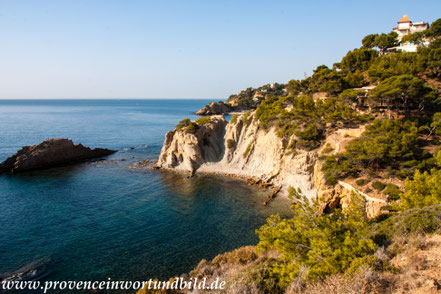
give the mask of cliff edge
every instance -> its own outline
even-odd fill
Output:
[[[208,173],[228,175],[243,178],[266,187],[274,186],[280,189],[285,194],[289,186],[300,188],[302,192],[310,198],[316,196],[313,178],[314,166],[318,153],[298,150],[293,151],[286,148],[286,144],[278,137],[275,129],[268,132],[259,129],[258,125],[253,119],[254,113],[248,116],[240,115],[233,121],[227,123],[223,117],[219,116],[212,117],[211,122],[203,126],[193,134],[188,133],[184,130],[175,130],[167,133],[161,153],[155,167],[166,169],[172,169],[192,173]]]
[[[311,150],[295,148],[288,144],[295,138],[284,139],[278,136],[276,127],[265,130],[261,129],[255,118],[255,112],[235,116],[228,124],[223,116],[206,117],[204,123],[191,132],[183,128],[174,130],[167,133],[159,158],[153,167],[161,169],[175,170],[193,175],[199,173],[220,174],[244,179],[248,182],[267,188],[273,188],[273,193],[277,192],[283,195],[287,195],[290,186],[299,191],[309,199],[320,199],[323,211],[330,210],[348,205],[351,194],[356,191],[365,197],[367,213],[370,217],[380,214],[380,208],[387,204],[386,200],[367,195],[345,182],[340,182],[333,186],[326,185],[319,158],[323,154],[323,149],[332,146],[333,152],[340,152],[350,140],[359,136],[364,131],[364,125],[354,129],[340,129],[327,135],[321,147]]]

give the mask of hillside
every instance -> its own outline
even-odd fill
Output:
[[[388,50],[397,44],[394,34],[370,35],[363,39],[363,46],[350,51],[332,68],[323,65],[316,68],[312,76],[300,81],[292,80],[283,89],[284,94],[263,97],[254,101],[248,112],[233,116],[228,123],[222,116],[202,118],[194,122],[183,119],[174,131],[168,132],[156,167],[187,172],[194,176],[200,173],[220,173],[242,178],[269,190],[269,199],[278,195],[291,197],[294,217],[289,219],[273,216],[256,232],[260,240],[256,247],[246,247],[221,255],[210,261],[202,261],[192,273],[192,277],[224,278],[229,286],[225,293],[321,293],[326,292],[359,293],[415,293],[439,290],[440,280],[432,274],[438,270],[435,260],[440,257],[436,254],[439,237],[429,234],[441,232],[441,92],[441,18],[413,39],[425,38],[431,41],[430,45],[412,53],[392,52]],[[420,264],[404,260],[412,251],[416,258],[424,257],[427,261],[416,275],[412,273],[412,267]],[[243,97],[251,97],[251,92]],[[416,245],[420,241],[426,245]]]

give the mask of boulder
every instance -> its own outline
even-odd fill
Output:
[[[230,106],[227,104],[219,102],[211,102],[210,104],[205,106],[194,114],[199,115],[216,115],[225,114],[231,111],[232,110]]]
[[[117,152],[113,150],[99,148],[93,149],[84,146],[80,144],[74,144],[70,139],[57,138],[47,140],[37,145],[22,147],[18,152],[7,159],[2,163],[0,163],[0,173],[15,173],[32,170],[41,169],[57,166],[72,164],[95,158],[109,155]]]

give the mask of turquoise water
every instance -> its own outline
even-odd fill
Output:
[[[190,271],[203,258],[209,259],[220,253],[245,245],[257,243],[254,230],[264,223],[267,216],[277,211],[286,212],[287,203],[279,199],[266,208],[261,205],[268,192],[226,177],[200,176],[188,179],[173,173],[151,170],[129,169],[129,165],[144,159],[155,160],[160,152],[165,132],[174,128],[177,122],[185,117],[196,118],[191,113],[206,104],[209,100],[72,100],[0,101],[0,162],[14,153],[22,146],[35,144],[52,137],[67,137],[88,146],[120,150],[103,162],[84,164],[16,175],[0,175],[0,273],[11,271],[41,258],[49,259],[47,280],[100,280],[110,278],[114,280],[143,280],[149,278],[165,278]]]

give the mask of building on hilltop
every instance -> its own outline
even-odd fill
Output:
[[[403,36],[414,33],[421,32],[429,28],[428,22],[417,22],[413,23],[407,15],[403,15],[401,19],[398,22],[398,26],[393,28],[392,30],[398,34],[398,40],[401,42]],[[415,52],[416,52],[418,47],[416,44],[409,42],[405,42],[396,47],[392,48],[391,47],[392,51]],[[429,44],[427,40],[422,45],[426,46]]]
[[[429,26],[427,22],[419,22],[413,23],[409,18],[407,15],[403,15],[403,16],[398,22],[398,26],[393,28],[393,31],[397,32],[400,40],[404,36],[408,34],[419,32],[426,30]]]

